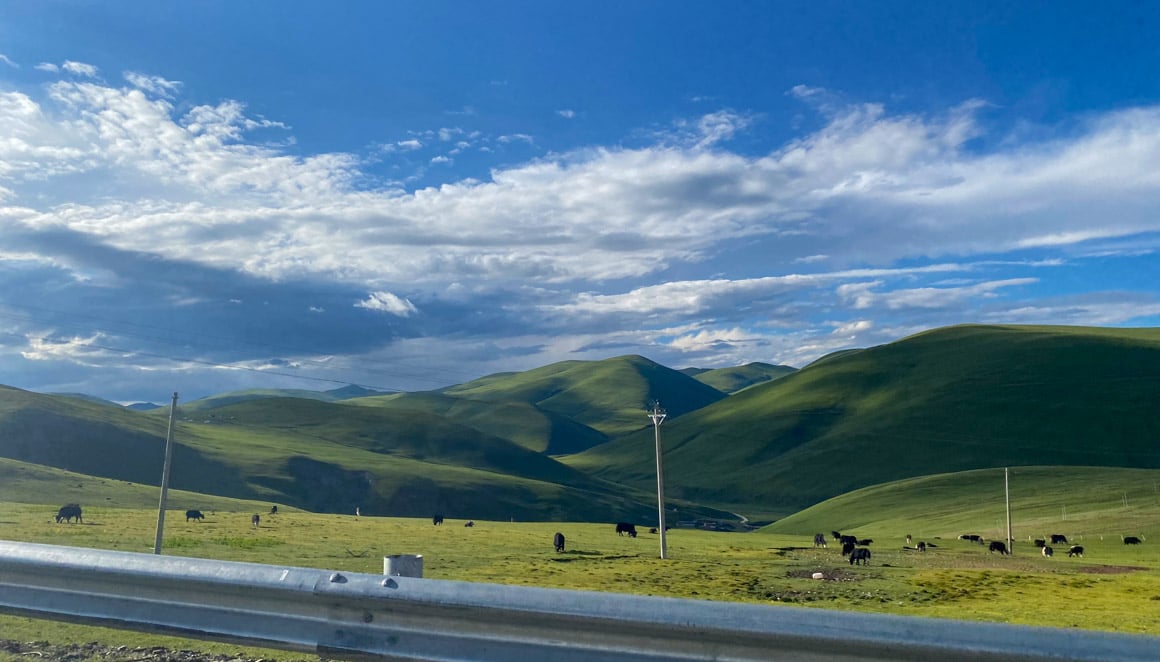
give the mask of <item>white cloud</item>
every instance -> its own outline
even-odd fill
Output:
[[[995,291],[1002,288],[1033,284],[1038,282],[1038,278],[1015,278],[1003,280],[985,282],[961,287],[930,287],[907,289],[900,289],[887,292],[874,292],[874,288],[881,286],[884,282],[879,280],[868,282],[842,285],[837,288],[838,296],[857,309],[875,308],[882,307],[893,310],[905,308],[947,308],[956,306],[966,299],[995,296]]]
[[[856,320],[849,322],[837,323],[831,335],[842,336],[857,336],[857,334],[868,331],[874,327],[874,323],[869,320]]]
[[[417,308],[408,300],[386,291],[371,292],[367,299],[356,303],[355,307],[384,312],[401,317],[408,317],[418,312]]]
[[[19,352],[23,358],[30,361],[60,361],[93,367],[100,365],[100,359],[109,357],[113,354],[96,344],[103,340],[103,334],[96,334],[86,337],[55,338],[48,334],[40,333],[26,336],[27,348]]]
[[[77,75],[90,78],[96,78],[98,70],[94,65],[81,62],[67,60],[60,65],[61,70]]]
[[[535,142],[531,135],[521,133],[502,135],[496,139],[501,143],[524,142],[531,144]]]
[[[557,112],[555,113],[562,117],[567,119],[571,119],[576,116],[576,112],[571,109],[563,109],[555,111]]]
[[[1160,230],[1160,106],[1105,113],[1059,139],[983,152],[962,148],[978,131],[971,102],[936,116],[894,115],[874,104],[835,107],[824,127],[759,157],[728,151],[726,141],[751,124],[752,117],[723,110],[686,122],[687,141],[630,148],[592,148],[494,169],[486,181],[461,180],[409,192],[368,187],[359,157],[330,152],[303,157],[254,141],[248,132],[285,125],[249,115],[238,101],[186,107],[162,98],[170,87],[115,88],[88,80],[53,83],[43,99],[19,92],[0,92],[0,182],[9,192],[0,203],[0,220],[19,229],[73,233],[97,245],[274,280],[305,279],[351,283],[386,296],[361,302],[361,307],[410,316],[415,307],[388,290],[443,291],[456,282],[470,285],[462,300],[498,293],[526,295],[511,307],[569,320],[610,316],[674,323],[682,314],[725,319],[746,307],[769,319],[792,293],[811,289],[869,319],[879,310],[938,311],[948,303],[991,301],[1035,280],[969,273],[979,283],[960,287],[919,287],[899,279],[972,271],[968,256],[993,256],[1037,246],[1062,251],[1097,237],[1128,238]],[[721,273],[736,246],[758,243],[765,251],[751,278],[702,278],[697,273]],[[461,128],[446,128],[392,144],[401,151],[442,142],[486,141]],[[793,274],[786,266],[824,262],[831,272]],[[649,285],[658,273],[690,274],[685,280]],[[890,268],[903,259],[937,264],[906,269]],[[533,141],[528,134],[509,134],[495,142]],[[729,319],[724,328],[747,328]]]
[[[440,155],[440,156],[433,157],[430,161],[431,164],[448,164],[454,162],[450,157]]]
[[[716,329],[704,330],[678,336],[667,344],[672,347],[683,352],[699,352],[718,351],[725,347],[734,347],[751,343],[756,340],[752,333],[748,333],[738,328]]]
[[[180,81],[171,81],[159,76],[153,76],[130,71],[125,71],[123,75],[126,81],[136,87],[159,96],[170,97],[178,91],[182,84]]]
[[[822,254],[818,254],[814,255],[811,255],[799,257],[793,260],[795,263],[806,264],[821,262],[828,260],[829,256]]]
[[[814,274],[792,274],[781,276],[734,280],[725,279],[686,281],[673,281],[638,288],[623,294],[605,294],[579,293],[571,302],[546,306],[546,310],[561,313],[592,315],[633,312],[652,315],[672,312],[688,315],[700,314],[715,307],[731,307],[740,302],[801,290],[822,287],[835,281],[880,276],[900,277],[909,275],[953,272],[969,270],[969,266],[948,263],[911,268],[889,269],[863,269]],[[852,293],[885,282],[878,280],[868,283],[838,286],[838,292],[846,299]]]
[[[749,117],[729,111],[719,111],[721,112],[707,114],[699,119],[697,125],[701,138],[696,144],[697,147],[704,148],[732,138],[735,133],[748,127],[753,120]]]
[[[34,69],[42,71],[51,72],[55,73],[60,71],[60,67],[55,64],[46,62],[42,62],[34,66]]]
[[[19,68],[19,65],[10,59],[10,58],[3,54],[0,54],[0,62],[8,65],[14,68]]]
[[[1090,297],[1070,300],[1058,299],[1050,300],[1035,304],[1005,309],[986,315],[982,321],[998,324],[1061,324],[1087,326],[1119,326],[1141,318],[1160,316],[1160,303],[1153,301],[1125,298],[1118,300],[1108,300],[1104,297],[1098,298]]]

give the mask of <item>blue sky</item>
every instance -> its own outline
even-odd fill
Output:
[[[89,393],[120,401],[188,399],[239,388],[331,388],[348,382],[383,389],[422,390],[558,361],[640,354],[672,367],[719,367],[757,361],[801,366],[834,350],[879,344],[934,327],[967,322],[1145,326],[1160,324],[1157,250],[1160,245],[1160,9],[1151,3],[699,2],[304,3],[5,2],[0,29],[0,383],[38,391]]]

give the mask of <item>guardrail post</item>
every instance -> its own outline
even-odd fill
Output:
[[[384,556],[384,567],[383,574],[389,576],[396,576],[422,578],[423,574],[423,559],[422,555],[412,555],[401,554]]]

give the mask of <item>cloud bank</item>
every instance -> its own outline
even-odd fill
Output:
[[[356,350],[389,356],[407,343],[441,343],[475,357],[481,370],[523,368],[623,347],[677,365],[716,365],[745,360],[803,362],[840,347],[888,340],[910,330],[956,321],[1020,321],[1119,324],[1159,314],[1152,292],[1054,293],[1045,299],[1042,288],[1058,272],[1093,256],[1152,255],[1160,229],[1160,107],[1126,108],[1090,117],[1077,129],[1035,142],[987,141],[997,147],[980,149],[982,101],[973,100],[931,115],[891,114],[883,104],[839,104],[822,89],[799,87],[791,92],[825,118],[822,127],[759,155],[729,150],[730,142],[762,121],[756,114],[722,110],[678,122],[675,132],[639,147],[589,147],[492,168],[486,180],[454,176],[452,157],[440,153],[425,160],[448,170],[447,182],[415,191],[368,176],[369,156],[340,152],[297,155],[261,137],[292,130],[282,122],[252,115],[240,100],[205,104],[179,99],[182,83],[139,72],[124,72],[124,87],[101,82],[95,66],[68,60],[35,68],[66,76],[37,91],[0,91],[0,248],[0,273],[7,283],[41,268],[76,292],[134,287],[147,274],[182,268],[204,280],[174,280],[166,305],[194,308],[241,299],[205,285],[232,279],[300,290],[294,310],[315,319],[351,314],[350,324],[369,324],[367,313],[387,314],[398,324],[377,348],[368,340]],[[458,154],[482,138],[470,129],[447,127],[374,148],[379,153],[402,155],[445,142]],[[28,331],[16,345],[28,360],[63,359],[94,334],[34,336]],[[530,133],[499,135],[492,144],[535,143]],[[285,328],[305,323],[286,309]]]

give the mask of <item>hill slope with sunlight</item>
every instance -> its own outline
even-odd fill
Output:
[[[890,344],[828,356],[789,376],[750,388],[663,425],[667,490],[674,496],[763,516],[782,516],[857,488],[915,476],[998,466],[1045,465],[1160,467],[1156,389],[1160,382],[1160,330],[1065,327],[958,326],[929,331]],[[566,459],[573,467],[645,489],[654,480],[651,430],[632,434]]]

